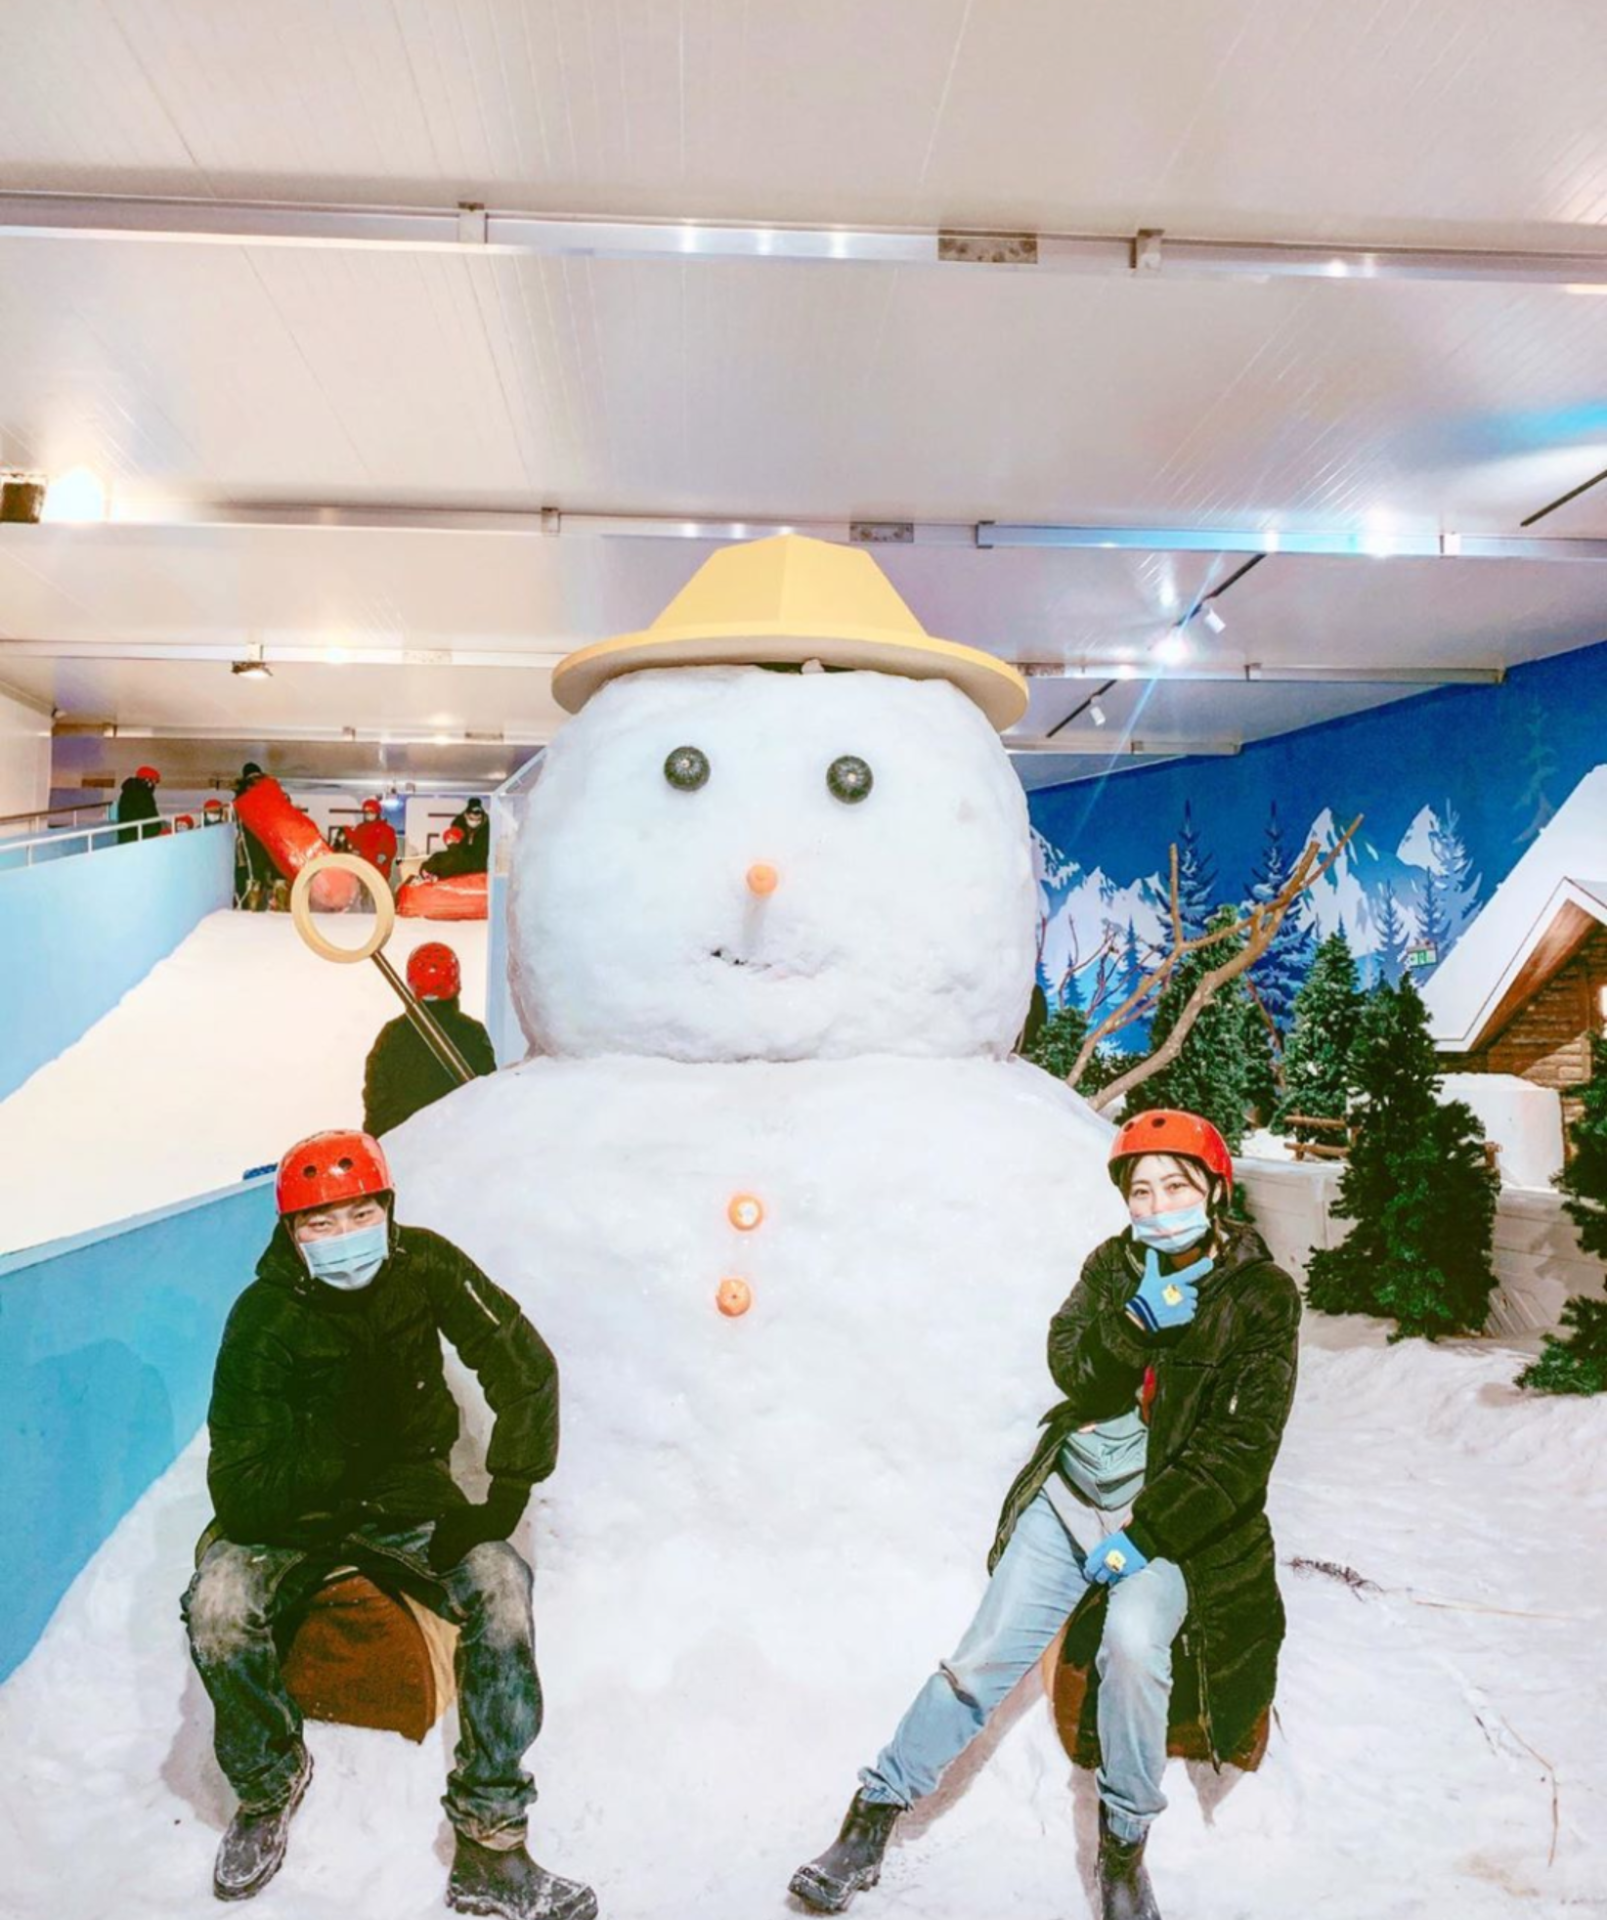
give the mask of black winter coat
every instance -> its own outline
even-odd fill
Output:
[[[559,1427],[557,1365],[549,1349],[515,1302],[449,1241],[428,1230],[391,1225],[391,1253],[368,1288],[345,1293],[311,1277],[281,1222],[225,1326],[208,1414],[211,1449],[207,1476],[219,1532],[241,1544],[309,1545],[367,1517],[404,1524],[437,1518],[466,1499],[449,1474],[449,1454],[459,1432],[460,1411],[445,1381],[441,1335],[475,1373],[495,1417],[486,1457],[491,1475],[527,1485],[546,1479],[557,1461]]]
[[[413,1114],[455,1090],[458,1082],[437,1060],[404,1014],[383,1026],[366,1061],[364,1085],[364,1129],[378,1136],[400,1125]],[[462,1011],[457,999],[430,1001],[427,1008],[478,1076],[494,1073],[496,1064],[490,1035],[480,1022]]]
[[[1128,1231],[1102,1244],[1087,1260],[1078,1286],[1052,1320],[1048,1340],[1049,1370],[1066,1398],[1044,1416],[1041,1442],[1007,1496],[989,1566],[996,1565],[1021,1514],[1049,1478],[1068,1432],[1131,1409],[1148,1367],[1154,1370],[1145,1482],[1126,1532],[1146,1558],[1165,1557],[1180,1565],[1188,1591],[1188,1614],[1174,1658],[1172,1728],[1199,1721],[1214,1762],[1241,1754],[1273,1698],[1286,1618],[1276,1583],[1274,1545],[1265,1510],[1266,1488],[1293,1400],[1301,1296],[1252,1228],[1228,1226],[1213,1274],[1201,1287],[1197,1315],[1187,1327],[1147,1338],[1124,1311],[1142,1276],[1143,1254]],[[1101,1631],[1106,1588],[1090,1588],[1068,1628],[1062,1657],[1078,1665],[1090,1665]],[[1085,1724],[1094,1725],[1097,1674],[1090,1673]]]
[[[148,822],[153,824],[133,828],[117,835],[118,844],[126,844],[140,838],[153,837],[159,832],[159,810],[154,788],[148,781],[131,776],[122,781],[114,816],[119,824]]]

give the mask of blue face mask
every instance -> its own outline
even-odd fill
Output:
[[[370,1284],[387,1256],[389,1221],[383,1219],[375,1224],[343,1233],[299,1243],[301,1253],[312,1276],[340,1290],[358,1290]]]
[[[1179,1253],[1204,1237],[1211,1229],[1206,1205],[1202,1202],[1191,1207],[1132,1220],[1132,1233],[1139,1243],[1163,1253]]]

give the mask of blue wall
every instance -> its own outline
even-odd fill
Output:
[[[231,904],[234,834],[214,829],[160,837],[0,872],[0,977],[7,981],[5,1022],[0,1023],[0,1099],[11,1093],[36,1070],[81,1037],[189,933],[204,915]]]
[[[0,1680],[27,1655],[71,1582],[142,1493],[170,1466],[204,1421],[215,1359],[228,1309],[248,1282],[275,1221],[272,1179],[262,1179],[101,1231],[0,1258],[0,1541],[6,1542],[5,1605],[0,1610]],[[182,1557],[172,1568],[174,1605],[191,1569]]]
[[[1077,998],[1086,1006],[1095,994],[1101,939],[1133,920],[1140,945],[1163,939],[1163,904],[1168,851],[1189,815],[1214,902],[1242,902],[1265,854],[1271,811],[1275,804],[1289,856],[1298,855],[1309,835],[1364,815],[1364,826],[1334,876],[1311,894],[1305,917],[1317,935],[1343,928],[1368,977],[1395,977],[1404,963],[1422,978],[1433,971],[1422,940],[1425,917],[1439,934],[1431,949],[1441,960],[1583,776],[1607,758],[1607,650],[1605,643],[1514,670],[1501,686],[1442,689],[1247,748],[1235,758],[1186,761],[1033,793],[1028,804],[1043,866],[1045,991],[1058,990],[1074,957]],[[1407,953],[1386,938],[1392,896]],[[1120,937],[1110,971],[1120,970]]]

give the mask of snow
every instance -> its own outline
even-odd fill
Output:
[[[1375,907],[1358,870],[1362,856],[1371,852],[1363,842],[1352,841],[1305,896],[1319,942],[1342,928],[1352,953],[1359,959],[1378,950],[1379,940]],[[1302,848],[1314,841],[1325,854],[1337,841],[1341,832],[1331,809],[1325,808],[1313,822],[1301,844]]]
[[[1602,919],[1607,910],[1590,883],[1601,879],[1607,867],[1607,764],[1586,774],[1493,894],[1422,990],[1436,1046],[1452,1052],[1464,1052],[1476,1044],[1481,1028],[1565,897]]]
[[[1487,1138],[1500,1146],[1499,1166],[1503,1185],[1551,1191],[1553,1178],[1565,1163],[1561,1099],[1556,1091],[1511,1074],[1471,1073],[1444,1075],[1440,1095],[1441,1102],[1461,1101],[1470,1106],[1483,1124]]]
[[[400,1011],[396,997],[372,964],[338,965],[319,959],[301,942],[288,915],[221,912],[210,915],[85,1035],[0,1103],[0,1164],[7,1168],[4,1246],[9,1250],[84,1231],[233,1183],[312,1130],[360,1121],[365,1057],[381,1025]],[[403,920],[385,951],[400,971],[414,946],[443,936],[461,957],[465,1007],[479,1017],[485,1005],[486,927],[478,922],[441,927]],[[356,946],[372,926],[366,915],[316,916],[330,940]],[[63,1178],[64,1155],[70,1154],[71,1178]]]
[[[1034,975],[1035,892],[1024,794],[990,724],[953,685],[873,673],[776,674],[743,667],[633,672],[603,689],[552,743],[520,829],[511,888],[513,984],[527,1032],[544,1053],[585,1056],[617,1051],[693,1060],[1006,1053],[1020,1031]],[[875,783],[864,801],[847,805],[827,791],[827,768],[847,754],[869,762]],[[664,777],[665,756],[683,745],[701,748],[712,771],[700,791],[677,791]],[[744,880],[756,863],[774,867],[780,884],[763,899]]]
[[[1439,819],[1432,807],[1425,805],[1416,815],[1396,851],[1396,858],[1403,864],[1437,872],[1439,864],[1433,844],[1434,837],[1439,831]]]
[[[1510,1384],[1524,1356],[1485,1343],[1387,1345],[1373,1323],[1309,1318],[1297,1401],[1270,1493],[1289,1622],[1272,1748],[1253,1777],[1172,1762],[1149,1854],[1163,1912],[1204,1920],[1289,1912],[1346,1920],[1517,1920],[1600,1914],[1607,1849],[1598,1641],[1607,1553],[1607,1401],[1532,1398]],[[531,1836],[537,1856],[596,1882],[607,1920],[784,1920],[787,1875],[832,1836],[862,1764],[935,1659],[949,1650],[979,1591],[1000,1479],[993,1433],[972,1426],[907,1433],[866,1413],[864,1373],[843,1344],[802,1407],[749,1404],[757,1427],[729,1458],[716,1445],[752,1365],[734,1341],[711,1398],[678,1405],[655,1392],[636,1414],[698,1429],[699,1453],[643,1454],[644,1481],[611,1491],[590,1451],[603,1355],[570,1348],[571,1421],[558,1477],[535,1501],[538,1631],[549,1723],[531,1757],[541,1790]],[[210,1859],[232,1804],[209,1754],[210,1708],[188,1665],[176,1602],[207,1509],[199,1441],[131,1513],[73,1587],[33,1656],[0,1690],[0,1741],[13,1760],[0,1812],[6,1920],[208,1920]],[[1033,1676],[927,1809],[901,1824],[880,1888],[855,1904],[861,1920],[1090,1915],[1094,1795],[1063,1757]],[[455,1731],[452,1715],[419,1748],[389,1734],[310,1724],[317,1771],[281,1875],[253,1904],[262,1920],[421,1920],[440,1913],[449,1842],[438,1800]],[[851,1445],[832,1454],[840,1502],[865,1528],[847,1543],[826,1514],[806,1513],[754,1437],[772,1424],[801,1438],[841,1415]],[[556,1279],[542,1292],[548,1328],[608,1324],[617,1350],[641,1347],[634,1299],[617,1292],[612,1312]],[[1007,1473],[1053,1393],[1041,1363],[1020,1372]],[[696,1469],[716,1502],[718,1529],[684,1548],[679,1490]],[[1382,1590],[1358,1595],[1334,1577],[1289,1566],[1296,1557],[1350,1567]],[[629,1388],[603,1392],[611,1423],[633,1414]],[[960,1302],[946,1283],[931,1302],[932,1318],[953,1319]],[[1552,1864],[1551,1773],[1556,1772],[1559,1830]]]

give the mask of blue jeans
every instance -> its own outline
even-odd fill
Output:
[[[523,1842],[534,1783],[521,1761],[541,1729],[542,1699],[534,1655],[530,1567],[506,1540],[476,1545],[456,1567],[436,1575],[423,1560],[434,1526],[428,1522],[395,1530],[368,1523],[344,1538],[313,1550],[246,1545],[220,1539],[209,1548],[181,1602],[193,1660],[215,1708],[215,1753],[243,1808],[253,1813],[275,1808],[287,1798],[302,1762],[302,1717],[283,1682],[274,1626],[313,1596],[334,1567],[353,1566],[383,1586],[404,1590],[460,1629],[455,1658],[461,1730],[443,1804],[455,1829],[481,1844],[506,1850]]]
[[[958,1649],[923,1686],[874,1764],[859,1774],[868,1801],[907,1807],[934,1790],[943,1771],[983,1729],[992,1713],[1042,1655],[1087,1589],[1082,1560],[1111,1527],[1090,1507],[1086,1541],[1076,1541],[1041,1492],[1022,1515]],[[1188,1609],[1184,1578],[1175,1563],[1158,1558],[1112,1588],[1096,1663],[1099,1677],[1098,1725],[1102,1762],[1096,1781],[1111,1829],[1126,1842],[1139,1839],[1167,1803],[1160,1784],[1165,1764],[1172,1644]]]

